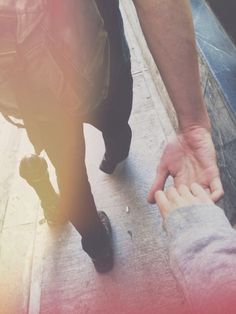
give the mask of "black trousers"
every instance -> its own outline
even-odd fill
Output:
[[[105,236],[103,227],[98,216],[97,211],[88,178],[85,163],[85,145],[83,131],[83,122],[90,123],[101,131],[105,142],[106,154],[111,158],[118,161],[128,154],[131,140],[131,130],[128,123],[132,106],[132,81],[129,50],[126,41],[124,33],[123,24],[117,0],[97,0],[99,10],[104,19],[105,27],[108,33],[110,44],[111,55],[110,84],[108,97],[96,110],[80,120],[72,121],[57,121],[53,124],[41,123],[40,128],[44,146],[47,154],[55,168],[62,202],[61,208],[81,235],[83,248],[92,258],[98,249],[103,245]]]

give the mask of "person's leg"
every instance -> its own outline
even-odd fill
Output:
[[[116,164],[124,159],[128,156],[131,139],[131,130],[128,122],[132,108],[133,88],[133,82],[131,72],[130,54],[124,32],[123,22],[119,8],[119,2],[116,0],[97,0],[96,2],[104,21],[105,28],[108,34],[110,46],[110,84],[108,97],[94,115],[96,117],[92,123],[96,127],[101,130],[104,139],[106,151],[100,169],[108,173],[112,173],[116,165]]]
[[[112,266],[111,233],[109,220],[105,214],[97,211],[88,178],[84,159],[85,157],[85,145],[83,133],[83,124],[63,121],[62,123],[41,123],[40,127],[42,131],[44,148],[47,154],[55,168],[57,176],[60,195],[60,203],[59,208],[63,213],[72,223],[82,237],[82,244],[83,248],[94,261],[97,267],[97,263],[101,263],[99,271],[108,271]],[[104,254],[106,257],[104,260]]]
[[[24,70],[26,70],[26,75],[22,75],[24,88],[19,88],[19,103],[22,103],[22,110],[23,117],[29,138],[35,147],[35,142],[40,142],[40,148],[37,152],[45,150],[55,168],[57,176],[60,195],[58,207],[61,212],[70,220],[82,237],[82,244],[83,248],[98,266],[99,262],[105,262],[100,266],[105,266],[104,271],[111,269],[112,263],[111,227],[108,217],[102,212],[98,213],[96,208],[88,179],[84,158],[85,158],[85,146],[83,134],[83,123],[79,118],[80,112],[72,111],[64,106],[65,100],[68,105],[75,100],[68,91],[68,86],[71,82],[67,76],[67,71],[64,62],[53,53],[57,46],[56,44],[57,38],[54,38],[55,48],[46,40],[44,47],[40,50],[40,54],[29,54],[38,38],[47,38],[43,32],[41,27],[38,27],[25,42],[25,46],[21,45],[20,55],[24,57]],[[50,79],[43,79],[47,77],[50,72]],[[40,67],[40,71],[36,70]],[[58,74],[60,78],[58,81]]]
[[[119,0],[95,0],[100,13],[103,19],[105,28],[108,34],[110,46],[112,51],[112,55],[111,57],[115,62],[121,66],[130,63],[130,54],[129,49],[126,38],[124,33],[124,29],[123,22],[121,14],[119,7]],[[117,67],[118,72],[120,67]]]
[[[100,166],[100,169],[107,173],[112,173],[114,170],[117,164],[123,160],[128,156],[131,142],[132,132],[128,122],[130,116],[132,104],[132,77],[129,69],[121,77],[116,89],[108,99],[109,103],[109,107],[104,117],[103,124],[101,128],[102,133],[105,145],[105,152],[103,160]]]

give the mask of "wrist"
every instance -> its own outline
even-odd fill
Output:
[[[184,133],[186,133],[195,129],[201,128],[207,130],[211,133],[211,124],[208,113],[206,107],[206,106],[203,100],[199,100],[197,103],[190,105],[192,104],[186,105],[184,106],[185,110],[176,110],[177,114],[179,128],[179,132]]]
[[[183,130],[178,130],[177,135],[179,141],[182,145],[182,146],[186,148],[187,147],[196,150],[204,146],[205,148],[205,143],[207,143],[208,149],[211,147],[211,149],[214,149],[213,146],[212,138],[210,129],[201,125],[202,126],[197,125],[193,125]]]
[[[208,115],[205,116],[200,119],[182,119],[185,121],[179,120],[179,123],[178,132],[183,134],[190,133],[197,130],[204,130],[209,132],[210,134],[211,132],[211,124]]]
[[[191,125],[187,126],[189,127],[181,128],[179,127],[177,131],[177,135],[180,135],[187,138],[189,137],[198,135],[199,136],[205,134],[207,134],[211,136],[211,125],[199,125],[193,124]]]

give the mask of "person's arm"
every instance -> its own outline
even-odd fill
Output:
[[[227,313],[235,313],[236,291],[236,232],[231,226],[222,209],[216,206],[202,187],[194,182],[189,188],[183,184],[178,188],[172,187],[168,188],[165,192],[159,191],[155,193],[155,198],[161,214],[163,218],[164,226],[168,236],[169,259],[174,276],[178,281],[194,313],[208,314]]]
[[[212,141],[210,133],[210,122],[201,92],[198,63],[194,31],[191,13],[188,0],[177,1],[169,0],[133,0],[135,6],[137,11],[143,32],[150,50],[157,65],[176,111],[179,124],[179,130],[177,135],[173,142],[167,145],[161,160],[156,179],[149,195],[149,201],[154,203],[154,194],[159,189],[163,189],[167,176],[172,174],[176,186],[182,183],[189,185],[194,181],[198,182],[205,188],[210,190],[213,200],[217,200],[222,196],[223,191],[216,162],[215,150]]]
[[[188,1],[184,0],[179,1],[167,0],[134,0],[141,25],[148,45],[164,81],[178,116],[180,130],[184,130],[198,125],[210,130],[210,125],[208,117],[201,93],[198,65],[195,40],[191,14]]]
[[[169,212],[165,219],[165,228],[167,232],[169,241],[168,244],[171,267],[174,274],[182,288],[187,299],[196,313],[208,314],[227,313],[235,313],[236,277],[236,232],[231,226],[223,212],[220,208],[214,205],[195,205],[180,208]]]

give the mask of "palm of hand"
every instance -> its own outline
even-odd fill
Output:
[[[215,201],[219,199],[223,194],[223,190],[219,175],[219,171],[217,166],[214,146],[209,132],[204,129],[197,129],[184,133],[179,133],[166,147],[161,158],[160,164],[158,168],[156,180],[149,194],[149,202],[154,203],[154,195],[157,190],[163,190],[166,179],[170,175],[173,177],[175,186],[177,187],[181,184],[184,184],[190,187],[193,182],[197,182],[211,194],[211,198]]]

